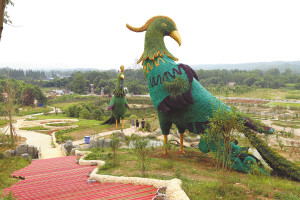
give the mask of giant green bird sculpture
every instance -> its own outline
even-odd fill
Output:
[[[116,86],[114,92],[114,96],[113,96],[107,109],[110,110],[112,110],[113,116],[115,120],[116,124],[116,129],[118,126],[118,121],[119,123],[121,118],[122,120],[122,129],[124,126],[123,121],[125,117],[126,109],[126,108],[130,109],[129,108],[128,104],[125,98],[125,95],[124,88],[123,84],[125,77],[123,73],[124,69],[124,68],[123,64],[120,68],[120,72],[118,74]]]
[[[135,32],[141,32],[146,31],[145,35],[144,52],[137,63],[142,62],[144,75],[148,83],[150,96],[153,103],[158,112],[159,121],[165,143],[167,142],[167,138],[172,124],[175,124],[180,134],[180,150],[183,154],[183,135],[186,129],[195,133],[204,133],[207,128],[209,118],[212,118],[214,111],[220,109],[220,107],[225,108],[223,112],[230,112],[230,108],[207,91],[200,83],[195,71],[187,65],[175,63],[178,59],[169,52],[166,47],[164,41],[164,36],[170,36],[181,46],[181,39],[174,21],[170,18],[166,16],[156,16],[151,18],[142,26],[138,28],[126,24],[127,28]],[[243,154],[243,158],[238,156],[242,155],[236,152],[240,152],[238,145],[232,143],[232,154],[233,168],[245,172],[250,170],[249,163],[257,162],[255,157]],[[253,138],[252,130],[273,134],[273,129],[253,123],[251,119],[247,118],[243,118],[244,124],[248,128],[245,135]],[[202,152],[214,151],[216,148],[216,143],[211,143],[201,139],[198,146]],[[261,152],[263,158],[267,160],[272,167],[278,169],[281,163],[279,164],[269,159],[270,150]],[[167,153],[165,148],[164,153]]]

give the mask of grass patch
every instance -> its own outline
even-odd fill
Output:
[[[53,114],[45,115],[37,115],[32,118],[24,120],[27,121],[31,121],[40,120],[55,119],[78,119],[76,118],[68,117],[60,113],[57,115]]]
[[[282,122],[273,122],[273,124],[278,126],[285,127],[290,127],[296,129],[300,128],[300,123],[298,122],[293,122],[289,121],[285,122],[281,121]]]
[[[61,122],[63,123],[48,123],[45,125],[49,126],[58,127],[69,126],[73,124],[74,123],[65,122]]]
[[[112,159],[112,155],[107,149],[99,148],[97,149],[91,149],[92,153],[91,153],[84,157],[84,160],[105,160],[107,161]]]
[[[42,126],[34,126],[32,127],[24,127],[19,129],[22,130],[35,131],[46,130],[51,130]]]
[[[75,130],[78,130],[78,128],[71,128],[69,129],[57,131],[55,132],[56,142],[59,144],[63,143],[69,140],[73,140],[73,137],[66,134]]]
[[[295,99],[300,100],[300,95],[292,94],[288,95],[286,95],[286,99]]]
[[[11,186],[14,183],[18,182],[18,179],[13,178],[9,175],[13,172],[20,169],[25,167],[30,164],[30,162],[20,157],[11,157],[7,158],[4,158],[0,159],[0,191],[1,191],[6,188]]]
[[[272,106],[276,106],[289,107],[299,107],[300,109],[300,103],[292,103],[278,102],[270,102],[266,105]]]
[[[1,119],[0,119],[0,128],[5,127],[7,124],[8,126],[9,120]]]
[[[23,107],[21,111],[20,109],[20,115],[23,116],[35,114],[49,112],[53,110],[49,107]]]

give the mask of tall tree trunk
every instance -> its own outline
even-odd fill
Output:
[[[1,40],[2,35],[4,20],[4,14],[5,10],[6,0],[0,0],[0,42]]]

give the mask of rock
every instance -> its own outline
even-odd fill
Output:
[[[31,160],[31,159],[28,153],[25,153],[21,155],[21,157],[27,160]]]
[[[165,196],[167,188],[168,187],[161,187],[159,188],[158,189],[156,194],[160,195],[158,194],[164,194]]]
[[[93,183],[99,182],[96,180],[92,179],[88,179],[88,184]]]
[[[110,148],[110,141],[112,140],[108,139],[100,138],[96,140],[92,140],[89,145],[88,148]]]
[[[79,148],[72,148],[71,153],[70,151],[70,155],[75,155],[75,150]]]
[[[69,155],[73,147],[73,144],[71,140],[69,140],[64,144],[64,148],[66,149],[68,155]]]
[[[28,155],[33,159],[37,159],[38,157],[38,151],[37,147],[32,146],[28,146]]]
[[[200,140],[200,136],[195,137],[197,138],[186,137],[183,139],[187,142],[199,142]]]
[[[27,144],[23,144],[16,147],[16,156],[20,156],[25,153],[28,153],[28,145]]]
[[[98,165],[97,162],[92,162],[91,161],[90,166],[97,166]]]
[[[120,132],[116,132],[115,135],[119,138],[121,138],[125,140],[125,135],[122,129]]]
[[[159,195],[155,196],[152,200],[167,200],[166,196],[164,195]]]
[[[156,138],[157,136],[157,134],[153,133],[149,134],[146,136],[149,138]]]
[[[11,156],[16,156],[16,150],[11,150]]]
[[[110,148],[110,143],[111,139],[104,139],[103,143],[103,147],[101,148]]]
[[[4,153],[5,158],[6,157],[8,157],[12,156],[12,155],[11,151],[13,150],[6,150]]]
[[[158,136],[162,134],[162,132],[160,128],[157,129],[152,133]]]

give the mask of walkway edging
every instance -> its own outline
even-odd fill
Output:
[[[167,199],[170,200],[189,200],[189,198],[183,190],[182,187],[182,182],[180,179],[174,178],[176,179],[166,180],[161,180],[145,178],[135,177],[114,176],[108,175],[103,175],[97,174],[98,170],[98,167],[93,170],[94,171],[90,174],[90,178],[102,183],[121,183],[125,184],[142,185],[151,185],[158,188],[161,187],[167,187],[166,194]],[[79,159],[79,164],[82,165],[90,165],[95,163],[99,166],[105,165],[105,161],[97,160],[83,160],[83,158],[88,154],[92,152],[88,151],[83,151],[75,150],[75,155],[77,156],[78,154],[83,156]]]

